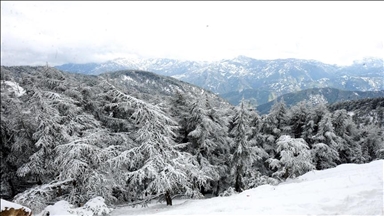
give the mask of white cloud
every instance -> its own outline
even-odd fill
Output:
[[[42,64],[49,61],[52,65],[70,62],[82,63],[87,62],[103,61],[113,58],[129,56],[152,57],[162,57],[197,60],[215,60],[243,55],[261,59],[294,58],[314,59],[328,63],[348,64],[355,60],[367,56],[384,57],[383,45],[384,31],[381,24],[384,19],[383,2],[238,2],[234,1],[222,2],[187,1],[183,2],[142,2],[134,1],[112,2],[106,1],[92,2],[8,2],[1,1],[1,56],[3,65]]]

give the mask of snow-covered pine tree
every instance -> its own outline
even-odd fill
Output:
[[[358,143],[358,132],[356,126],[353,121],[351,116],[348,114],[346,110],[342,109],[343,110],[336,110],[332,115],[334,130],[338,138],[337,142],[339,146],[339,156],[341,163],[362,163],[364,160],[361,147]]]
[[[60,145],[55,148],[57,155],[55,162],[59,174],[57,179],[61,181],[72,181],[73,187],[67,189],[69,194],[59,194],[61,195],[65,195],[66,200],[72,203],[83,203],[96,196],[101,196],[109,203],[116,201],[117,198],[113,196],[113,189],[118,186],[113,178],[113,173],[119,173],[120,169],[112,169],[107,165],[107,161],[115,156],[123,149],[128,146],[133,146],[133,141],[123,133],[110,133],[110,131],[102,128],[96,130],[96,128],[85,132],[84,137],[74,137],[74,139],[67,143]]]
[[[42,185],[31,189],[18,195],[17,199],[21,202],[29,202],[25,197],[32,196],[34,200],[39,200],[39,205],[44,205],[59,197],[65,196],[65,198],[73,203],[78,203],[87,201],[84,197],[90,198],[87,193],[75,193],[76,190],[84,189],[81,181],[77,181],[79,177],[77,176],[69,176],[65,173],[75,172],[80,168],[73,163],[78,162],[86,167],[88,162],[84,160],[77,160],[69,154],[63,149],[80,136],[87,135],[87,130],[99,127],[97,121],[93,119],[91,115],[83,113],[82,109],[74,104],[79,105],[78,102],[64,95],[49,91],[42,91],[38,89],[33,89],[34,93],[30,99],[32,106],[28,112],[33,115],[38,126],[34,131],[31,141],[34,141],[37,148],[27,162],[18,170],[18,174],[22,176],[30,176],[38,179]],[[76,155],[81,153],[75,149],[83,147],[80,145],[72,145],[71,153]],[[74,182],[78,182],[71,187],[65,186],[68,189],[64,189],[60,182]],[[86,173],[80,173],[79,176],[83,177],[91,177]],[[95,192],[92,188],[87,188],[86,192],[90,193]],[[28,205],[33,206],[38,202],[32,202]],[[92,156],[86,153],[83,157]],[[72,166],[65,166],[70,163]],[[69,142],[69,144],[64,143]]]
[[[279,158],[272,158],[267,160],[269,163],[272,169],[275,169],[273,176],[281,180],[284,180],[288,178],[294,178],[307,172],[315,168],[312,163],[312,160],[308,145],[303,138],[292,138],[288,135],[282,135],[276,142],[277,149],[276,150],[279,155]]]
[[[234,150],[233,155],[231,166],[231,174],[234,179],[234,187],[236,192],[240,192],[244,190],[244,189],[248,189],[244,182],[243,178],[245,177],[245,174],[255,170],[252,169],[252,165],[255,161],[260,160],[266,155],[265,151],[251,142],[257,141],[254,139],[250,139],[251,131],[250,125],[250,121],[252,116],[250,109],[244,103],[242,100],[238,108],[237,106],[235,115],[233,118],[233,127],[230,133],[232,140],[231,146],[232,146]]]
[[[329,113],[329,111],[325,104],[325,103],[320,102],[315,105],[312,103],[307,103],[308,114],[305,125],[303,127],[303,131],[301,137],[302,138],[307,142],[310,148],[312,148],[315,142],[314,138],[315,138],[317,134],[319,129],[319,125],[322,118]]]
[[[209,177],[199,169],[198,164],[194,157],[188,153],[179,151],[176,144],[173,139],[175,135],[173,130],[177,129],[177,124],[159,108],[126,94],[109,83],[110,89],[109,93],[114,99],[116,105],[122,108],[133,108],[134,112],[130,117],[136,125],[137,129],[134,133],[135,140],[138,144],[138,146],[119,152],[117,155],[109,160],[110,166],[121,170],[116,177],[121,184],[126,184],[127,190],[131,192],[131,198],[136,201],[143,199],[146,202],[156,197],[164,195],[168,205],[172,205],[172,195],[178,194],[187,195],[199,195],[198,188],[194,188],[193,182],[200,186],[206,183]]]
[[[290,109],[291,113],[290,120],[291,136],[295,138],[303,138],[307,143],[311,150],[312,146],[315,142],[314,138],[318,131],[318,126],[321,119],[325,114],[329,112],[327,108],[324,103],[320,103],[315,105],[309,101],[305,100],[300,102],[294,106]]]
[[[103,128],[99,121],[86,111],[97,113],[98,108],[94,106],[99,106],[105,101],[96,102],[90,110],[86,109],[88,100],[101,99],[93,97],[98,94],[91,94],[95,87],[97,90],[100,86],[93,84],[94,88],[84,86],[87,92],[78,93],[74,86],[68,86],[68,89],[59,94],[55,92],[42,90],[40,89],[48,89],[42,83],[36,83],[41,87],[30,92],[34,92],[33,96],[29,99],[33,106],[22,112],[32,115],[29,119],[41,124],[41,119],[48,121],[51,124],[42,123],[48,126],[31,130],[35,136],[38,131],[55,142],[49,147],[45,163],[50,164],[46,171],[51,173],[42,181],[43,185],[32,188],[18,195],[16,199],[20,202],[27,202],[31,201],[30,206],[37,204],[44,205],[57,199],[65,199],[73,203],[84,203],[92,197],[101,195],[109,202],[114,201],[116,198],[112,196],[113,188],[117,186],[109,173],[112,170],[106,164],[107,160],[117,155],[121,148],[120,144],[124,142],[127,147],[129,143],[133,143],[126,134],[122,133],[114,134],[107,129]],[[24,164],[23,168],[30,168],[30,164],[36,163],[36,159]],[[40,114],[40,109],[46,108],[49,112],[44,115]],[[52,127],[60,128],[58,135],[56,131],[49,128]],[[36,177],[35,173],[25,173],[26,175]],[[30,140],[35,142],[34,137],[31,136]],[[35,118],[40,116],[44,116],[44,118]],[[43,148],[37,148],[37,152]],[[50,144],[44,141],[43,144]],[[28,197],[33,197],[33,199],[28,199]],[[34,76],[29,77],[33,80]],[[40,95],[40,99],[36,97]]]
[[[271,139],[267,139],[274,137],[271,135],[263,134],[263,129],[264,121],[266,120],[265,116],[261,116],[252,108],[249,125],[251,129],[251,133],[249,139],[253,141],[251,142],[252,146],[257,148],[262,149],[265,154],[261,154],[262,160],[257,161],[253,166],[253,170],[257,170],[257,173],[250,173],[250,177],[247,177],[247,181],[250,188],[262,184],[267,182],[260,179],[273,179],[268,177],[271,173],[269,166],[265,161],[269,159],[270,157],[266,150],[269,150],[269,152],[272,152],[272,147],[274,144]],[[266,139],[268,142],[265,142]],[[250,106],[250,104],[247,105]]]
[[[367,125],[361,126],[358,131],[359,135],[357,136],[361,139],[357,142],[361,147],[362,151],[362,155],[364,159],[364,163],[367,163],[373,160],[378,159],[384,159],[384,135],[383,128],[378,127],[373,124],[369,124]]]
[[[188,142],[188,136],[187,119],[189,115],[189,110],[188,110],[190,106],[189,102],[190,100],[187,95],[179,91],[177,91],[173,97],[171,97],[169,104],[169,110],[168,108],[171,117],[172,117],[178,122],[179,128],[177,132],[176,142],[179,143],[184,143]]]
[[[56,170],[52,163],[55,156],[54,148],[58,145],[66,141],[68,137],[61,123],[63,119],[58,110],[53,107],[55,103],[60,97],[57,93],[46,91],[42,91],[36,88],[32,90],[34,92],[30,100],[30,111],[37,123],[37,127],[33,133],[32,138],[38,150],[31,155],[28,162],[18,169],[17,173],[21,176],[32,175],[40,182],[40,184],[49,182],[55,174]]]
[[[209,176],[211,180],[208,184],[204,185],[203,191],[209,191],[213,185],[213,193],[218,194],[220,189],[220,181],[223,181],[223,178],[227,177],[226,172],[228,169],[230,161],[228,160],[229,152],[229,143],[227,131],[227,120],[224,115],[212,108],[209,101],[206,96],[198,99],[193,103],[189,113],[190,114],[187,119],[188,141],[187,151],[191,153],[197,160],[203,172]]]
[[[340,163],[338,152],[339,147],[338,143],[338,137],[336,136],[332,122],[332,113],[326,113],[322,118],[318,125],[318,130],[317,134],[313,137],[314,143],[311,150],[311,152],[314,164],[317,170],[320,170],[334,167]]]
[[[261,141],[262,140],[261,131],[262,131],[263,119],[256,111],[254,111],[251,113],[250,120],[251,134],[250,138],[253,139],[257,140],[257,144],[261,147],[263,147],[263,145]]]
[[[28,96],[25,95],[15,94],[12,89],[8,89],[2,79],[1,88],[1,116],[0,120],[1,134],[1,145],[2,143],[0,154],[1,156],[0,171],[1,178],[0,179],[1,187],[0,196],[10,200],[18,193],[26,189],[25,188],[31,186],[26,182],[31,179],[21,178],[16,174],[17,169],[27,162],[29,157],[32,155],[35,150],[32,140],[32,136],[34,129],[36,126],[32,120],[30,113],[24,112],[23,100]]]
[[[304,132],[304,127],[305,127],[307,123],[307,119],[310,115],[309,110],[305,101],[301,101],[296,105],[291,108],[290,125],[292,136],[294,138],[303,138],[302,136]]]
[[[275,144],[277,139],[282,135],[286,135],[290,134],[290,129],[289,125],[290,113],[285,104],[283,98],[278,102],[276,101],[272,107],[268,115],[264,116],[262,120],[262,124],[260,132],[262,138],[261,143],[262,141],[265,151],[270,155],[271,159],[275,157],[277,153]]]

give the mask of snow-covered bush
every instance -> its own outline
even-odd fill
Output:
[[[20,193],[15,196],[13,201],[29,207],[35,211],[38,212],[42,211],[47,204],[56,198],[58,193],[60,190],[65,191],[69,184],[73,183],[70,179],[65,181],[53,181],[47,184],[46,184],[39,186],[34,187],[27,190],[22,193]]]
[[[231,187],[228,188],[228,189],[218,195],[222,197],[229,196],[230,196],[234,194],[238,194],[237,193],[235,190],[235,188]]]
[[[276,141],[277,148],[276,150],[279,155],[279,158],[271,158],[267,160],[271,168],[276,170],[273,174],[274,177],[281,179],[294,178],[311,170],[315,168],[313,164],[312,165],[312,160],[308,145],[303,138],[292,138],[288,135],[283,135]]]
[[[52,205],[47,206],[40,214],[42,216],[49,216],[60,215],[64,215],[68,216],[77,215],[70,212],[71,208],[73,208],[73,205],[72,205],[68,202],[64,200],[61,200]]]
[[[104,198],[100,197],[95,197],[87,202],[84,206],[78,208],[74,208],[74,205],[73,205],[68,202],[64,200],[59,201],[52,205],[47,206],[41,213],[40,215],[43,216],[67,215],[86,216],[99,216],[108,215],[112,210],[112,208],[109,208],[105,203],[105,202]]]
[[[113,209],[108,207],[105,203],[105,199],[99,196],[90,200],[83,206],[74,210],[72,210],[70,211],[77,214],[75,215],[84,216],[97,216],[108,215]]]
[[[315,164],[317,169],[319,170],[331,168],[336,166],[335,162],[338,158],[338,152],[326,144],[322,143],[316,143],[318,144],[314,144],[312,150],[311,148],[311,152],[314,164]]]
[[[244,181],[245,189],[248,189],[255,188],[262,185],[268,184],[272,185],[276,185],[280,182],[277,179],[269,177],[265,175],[262,175],[261,172],[257,171],[249,171],[251,172],[247,172],[244,178],[245,179]]]

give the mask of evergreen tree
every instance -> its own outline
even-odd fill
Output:
[[[246,188],[243,179],[246,173],[250,172],[252,168],[252,164],[256,161],[261,159],[267,152],[251,143],[255,141],[255,139],[250,140],[249,136],[251,133],[250,122],[252,114],[250,113],[249,108],[245,107],[244,102],[242,100],[239,106],[236,111],[235,115],[233,119],[233,127],[229,134],[232,136],[232,145],[234,149],[232,161],[232,174],[234,177],[234,187],[236,192],[240,192]]]
[[[321,119],[328,111],[324,103],[320,103],[315,105],[309,101],[305,100],[300,102],[291,108],[290,125],[291,131],[291,135],[295,138],[303,138],[308,144],[311,149],[314,142],[314,138],[318,131],[319,123]]]
[[[65,144],[60,145],[55,148],[58,156],[55,158],[54,162],[57,167],[59,175],[58,175],[57,179],[64,182],[72,181],[73,186],[66,195],[66,200],[72,203],[84,203],[93,197],[98,196],[102,196],[109,203],[115,201],[116,197],[113,197],[113,189],[117,184],[112,177],[112,173],[120,172],[119,170],[111,169],[107,164],[108,160],[114,157],[118,154],[122,147],[119,143],[124,143],[126,146],[133,145],[131,140],[123,134],[110,134],[108,130],[99,129],[93,132],[88,131],[85,136],[73,140]]]
[[[310,112],[305,101],[300,102],[291,108],[290,125],[291,131],[293,138],[303,138],[303,135],[305,130],[305,126],[306,126],[308,122],[307,118],[310,116]]]
[[[343,108],[342,110],[337,110],[333,113],[332,117],[333,121],[332,121],[334,128],[335,133],[338,138],[337,142],[339,146],[339,150],[338,151],[341,163],[362,163],[364,160],[361,147],[356,140],[358,137],[356,126],[353,122],[351,117]]]
[[[271,158],[278,157],[276,150],[276,140],[282,135],[286,135],[290,134],[290,129],[289,124],[290,114],[287,108],[283,99],[281,101],[277,102],[273,105],[269,114],[265,116],[262,120],[262,124],[261,129],[262,138],[261,142],[263,143],[265,151],[269,154]]]
[[[0,120],[1,134],[1,152],[0,152],[2,163],[0,163],[1,189],[0,196],[9,199],[13,198],[17,193],[21,192],[31,185],[26,182],[32,180],[27,178],[20,178],[16,173],[18,168],[28,161],[28,159],[35,150],[35,148],[32,142],[32,131],[36,126],[33,122],[30,113],[24,112],[23,101],[28,96],[19,94],[15,94],[14,90],[8,88],[8,86],[1,80],[1,116]]]
[[[366,163],[370,162],[376,159],[384,159],[384,142],[383,129],[378,127],[373,124],[368,124],[370,125],[363,126],[360,128],[358,137],[359,137],[358,143],[361,147],[362,152],[362,156],[364,160],[363,162]]]
[[[177,128],[175,122],[156,106],[144,102],[126,94],[117,89],[112,84],[110,93],[115,99],[117,105],[124,107],[131,107],[135,110],[131,117],[137,127],[135,134],[135,140],[139,145],[118,153],[115,157],[109,160],[112,167],[117,167],[123,171],[117,177],[121,183],[125,182],[129,191],[133,192],[132,196],[136,201],[143,196],[147,202],[157,196],[164,195],[168,205],[172,205],[172,200],[171,195],[179,193],[185,195],[200,195],[192,183],[193,181],[198,187],[204,184],[208,178],[202,171],[198,169],[197,162],[192,155],[178,150],[176,144],[173,139],[175,135],[173,131]]]
[[[329,112],[325,104],[323,103],[319,103],[315,105],[309,103],[309,105],[307,102],[308,108],[307,106],[307,110],[309,110],[305,125],[303,127],[303,132],[301,136],[308,144],[310,148],[313,148],[313,144],[316,143],[315,138],[319,130],[319,126],[321,119],[322,121],[323,116],[327,115]]]
[[[339,146],[337,142],[339,138],[336,136],[332,122],[332,118],[331,113],[326,113],[321,120],[318,127],[318,131],[314,138],[314,144],[311,150],[312,156],[316,169],[320,170],[335,167],[340,161],[338,152]]]
[[[58,145],[66,141],[68,137],[61,123],[63,119],[58,110],[53,107],[58,100],[60,100],[60,96],[56,93],[48,91],[41,91],[35,88],[30,102],[31,106],[29,112],[34,114],[34,117],[37,124],[36,131],[33,133],[32,138],[38,150],[31,155],[28,162],[18,169],[18,175],[22,176],[29,175],[35,176],[41,184],[49,182],[56,173],[56,169],[53,165],[52,161],[56,155],[54,149]]]
[[[179,91],[177,91],[175,95],[171,98],[169,106],[169,112],[171,116],[172,117],[178,122],[179,128],[177,132],[176,142],[179,143],[184,143],[188,142],[188,124],[187,120],[189,115],[189,110],[187,109],[191,106],[190,105],[188,101],[191,99],[187,97],[187,95]]]
[[[314,169],[310,152],[307,144],[304,139],[300,138],[292,138],[288,135],[282,135],[276,142],[277,149],[275,150],[279,153],[280,157],[268,159],[268,163],[269,162],[272,169],[275,169],[273,176],[282,180],[289,178],[294,178]]]
[[[220,190],[220,185],[214,183],[226,177],[226,172],[229,165],[228,157],[229,153],[229,147],[227,120],[223,115],[211,107],[210,103],[207,97],[198,100],[192,104],[189,117],[187,118],[188,138],[188,146],[187,151],[195,156],[201,168],[212,180],[210,183],[204,186],[203,190],[209,190],[212,185],[213,185]],[[217,194],[218,190],[213,192]]]

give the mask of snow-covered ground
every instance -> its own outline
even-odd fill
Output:
[[[229,197],[219,197],[201,200],[174,200],[174,206],[167,206],[163,203],[155,203],[146,208],[138,207],[134,208],[130,207],[120,207],[111,212],[111,216],[152,214],[161,215],[273,215],[380,215],[384,215],[384,209],[383,172],[384,160],[379,160],[366,164],[344,164],[332,169],[317,171],[311,171],[296,179],[289,180],[276,186],[265,185],[233,195]]]
[[[326,170],[309,172],[295,179],[290,179],[276,186],[269,185],[265,185],[252,189],[227,197],[218,197],[207,199],[195,200],[185,199],[173,200],[173,206],[168,206],[164,203],[156,203],[150,204],[148,208],[138,207],[134,208],[130,206],[116,208],[113,210],[105,206],[102,198],[98,197],[90,201],[83,207],[75,209],[65,201],[61,201],[52,206],[48,206],[45,210],[50,212],[50,216],[59,215],[96,215],[103,211],[109,215],[113,216],[134,215],[183,215],[384,215],[383,184],[384,160],[378,160],[367,164],[344,164],[334,168]],[[38,216],[44,215],[43,210]]]

